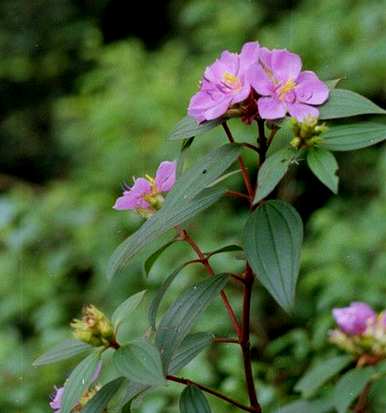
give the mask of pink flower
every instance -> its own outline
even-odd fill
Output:
[[[117,199],[113,207],[115,210],[144,210],[151,209],[153,205],[152,204],[161,193],[169,192],[172,188],[176,179],[176,161],[163,161],[159,166],[156,173],[155,179],[148,176],[145,178],[139,178],[134,180],[134,185],[130,188],[124,190],[123,195]]]
[[[200,91],[194,95],[191,99],[188,110],[188,114],[199,122],[216,119],[225,114],[232,105],[239,103],[247,99],[251,91],[251,87],[248,75],[249,69],[251,65],[257,62],[259,54],[259,44],[256,42],[249,42],[244,45],[240,54],[224,51],[219,58],[210,66],[206,68],[201,84]]]
[[[376,320],[376,314],[372,308],[368,304],[360,302],[352,302],[349,307],[339,308],[333,309],[333,315],[340,329],[345,333],[349,335],[360,335],[364,333],[368,326]]]
[[[55,385],[55,391],[52,397],[51,398],[51,402],[49,403],[50,407],[54,410],[54,413],[60,413],[60,412],[62,401],[64,391],[64,387],[57,388]]]
[[[319,80],[315,73],[311,71],[301,71],[302,63],[299,56],[286,50],[276,49],[271,51],[265,48],[261,48],[259,56],[259,64],[251,66],[249,70],[249,76],[252,86],[258,94],[262,96],[257,101],[259,114],[262,119],[278,119],[284,117],[287,112],[301,122],[306,116],[319,117],[319,110],[313,105],[319,105],[325,102],[329,95],[329,90],[326,84]]]

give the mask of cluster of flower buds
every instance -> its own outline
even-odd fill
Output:
[[[386,358],[386,310],[378,314],[367,304],[360,302],[352,302],[349,307],[341,308],[337,308],[333,310],[333,315],[339,329],[334,329],[330,334],[330,341],[347,352],[351,353],[360,358],[372,360],[373,363]]]
[[[291,118],[292,126],[293,126],[294,138],[291,140],[290,145],[297,149],[305,148],[310,147],[316,145],[322,141],[320,135],[327,131],[327,126],[323,123],[318,125],[318,119],[311,116],[306,116],[301,123],[295,118]]]
[[[188,110],[189,115],[199,123],[224,117],[240,116],[243,121],[247,123],[258,117],[269,120],[276,120],[285,117],[287,113],[301,122],[309,115],[316,118],[320,115],[317,106],[322,104],[328,99],[329,90],[326,84],[320,80],[313,71],[302,71],[302,62],[299,56],[284,49],[275,49],[271,50],[261,46],[256,42],[248,42],[242,48],[240,53],[233,53],[225,50],[214,63],[206,68],[200,84],[200,90],[191,99]]]
[[[99,310],[93,305],[88,305],[83,308],[82,317],[81,319],[74,319],[71,323],[71,328],[72,326],[74,336],[78,339],[86,343],[96,347],[103,346],[108,347],[114,345],[115,341],[114,330],[111,321],[106,317],[104,313]]]
[[[168,193],[174,185],[176,180],[176,161],[163,161],[158,167],[155,178],[153,178],[148,175],[140,178],[134,179],[134,184],[131,188],[126,185],[122,196],[117,199],[113,208],[117,210],[136,210],[139,214],[145,218],[148,218],[161,208],[164,201],[164,197],[163,194]]]
[[[100,390],[101,386],[99,384],[95,384],[95,382],[98,378],[101,370],[101,364],[98,364],[97,368],[91,380],[92,384],[83,394],[79,401],[71,411],[73,413],[81,412],[82,409],[92,397],[94,397],[96,393]],[[51,400],[49,404],[54,413],[61,413],[63,395],[64,393],[64,386],[62,387],[55,387],[54,393],[51,397]]]

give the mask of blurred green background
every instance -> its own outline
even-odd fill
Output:
[[[155,289],[177,263],[192,256],[184,247],[173,247],[157,264],[148,280],[144,280],[139,260],[110,284],[105,279],[106,262],[117,244],[140,225],[141,220],[133,214],[118,213],[111,208],[123,182],[146,172],[153,173],[161,160],[176,158],[180,145],[166,141],[166,135],[183,115],[203,70],[224,48],[237,51],[246,40],[257,40],[269,47],[288,48],[302,55],[305,67],[317,71],[322,79],[346,78],[341,85],[366,95],[385,108],[386,104],[386,0],[292,0],[201,0],[137,3],[109,0],[1,0],[0,5],[0,357],[0,410],[9,413],[48,413],[48,397],[54,384],[61,385],[74,363],[65,362],[38,369],[31,367],[32,360],[54,343],[70,336],[68,322],[79,313],[82,305],[91,302],[109,312],[128,295],[144,288]],[[379,145],[369,149],[339,155],[341,184],[339,197],[334,197],[301,165],[291,172],[277,194],[295,204],[306,222],[306,239],[295,316],[289,319],[260,287],[256,286],[252,323],[254,368],[259,395],[267,413],[297,397],[292,386],[312,361],[332,351],[325,337],[332,324],[330,308],[363,299],[380,311],[386,303],[386,145]],[[241,400],[245,400],[239,350],[231,345],[224,345],[205,352],[187,368],[185,374],[214,386]],[[237,240],[247,212],[244,205],[226,201],[222,209],[214,207],[189,225],[205,250]],[[170,385],[167,389],[147,397],[137,411],[144,413],[177,413],[179,386]],[[232,334],[219,301],[209,309],[198,327],[223,335]],[[224,141],[220,130],[195,141],[192,151],[197,155]],[[127,327],[127,335],[141,334],[146,326],[144,307]],[[169,302],[199,273],[187,272],[192,277],[180,277],[168,297]],[[215,261],[218,269],[233,267],[232,257],[223,255]],[[210,400],[215,412],[235,412],[217,401]],[[256,131],[231,125],[246,140]],[[386,405],[378,403],[373,412],[385,413]],[[240,296],[236,288],[231,294],[236,307]],[[232,182],[241,189],[239,178]],[[250,160],[249,170],[256,172]]]

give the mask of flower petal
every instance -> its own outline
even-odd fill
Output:
[[[123,195],[117,199],[113,207],[114,209],[119,210],[124,210],[142,208],[147,208],[151,205],[144,199],[144,196],[152,191],[151,184],[144,178],[137,178],[133,186],[129,191],[125,191]]]
[[[240,62],[240,67],[239,72],[242,73],[249,68],[249,66],[258,62],[260,47],[258,42],[248,42],[243,45],[239,56]]]
[[[299,122],[302,122],[307,116],[316,117],[316,119],[319,115],[319,110],[316,108],[312,106],[307,105],[307,104],[300,103],[294,102],[296,103],[287,103],[288,111],[289,112],[291,116],[295,117]]]
[[[158,168],[156,174],[155,180],[158,191],[163,192],[169,192],[173,187],[176,180],[176,161],[163,161]]]
[[[296,80],[299,75],[301,70],[302,64],[301,60],[299,56],[286,50],[277,49],[272,51],[271,60],[272,70],[275,77],[278,80],[282,82],[286,82],[289,80]]]
[[[327,85],[323,82],[318,79],[316,75],[311,75],[313,72],[309,72],[305,75],[300,75],[297,81],[297,85],[295,91],[298,101],[304,103],[310,104],[319,105],[323,103],[328,99],[329,93],[329,89]]]
[[[235,93],[232,98],[231,103],[232,104],[238,103],[244,101],[249,96],[251,89],[249,83],[246,83],[239,92]]]
[[[257,104],[260,117],[264,119],[278,119],[284,117],[286,113],[286,106],[281,101],[274,97],[263,97],[259,98]]]
[[[223,100],[215,103],[211,108],[205,111],[204,115],[206,120],[213,120],[218,118],[225,114],[230,106],[231,100],[232,100],[232,96],[225,96]]]
[[[223,51],[219,60],[223,64],[225,65],[227,69],[226,71],[233,74],[237,74],[237,73],[239,69],[239,58],[237,54],[235,53],[230,52],[226,50],[227,51]],[[222,72],[221,76],[222,78],[223,74]]]
[[[246,77],[248,81],[257,93],[263,96],[269,96],[274,94],[274,89],[275,87],[272,81],[268,76],[265,70],[259,65],[252,65],[249,69]]]

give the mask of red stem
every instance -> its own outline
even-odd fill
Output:
[[[253,408],[246,406],[235,400],[230,398],[227,396],[217,391],[206,386],[190,380],[169,375],[167,377],[168,380],[189,386],[189,385],[194,386],[206,392],[227,402],[243,410],[249,412],[254,413],[257,412]]]

